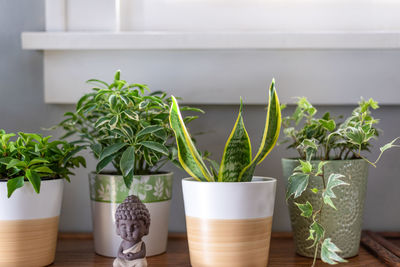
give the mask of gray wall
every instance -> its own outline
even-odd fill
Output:
[[[43,132],[40,127],[47,127],[59,122],[64,112],[74,108],[70,105],[51,105],[43,103],[43,56],[41,51],[21,51],[20,36],[21,31],[37,31],[44,30],[44,0],[0,0],[0,127],[8,131],[36,131]],[[393,150],[384,155],[377,169],[371,167],[367,196],[364,227],[375,230],[400,231],[400,211],[397,206],[400,201],[400,163],[400,150]],[[91,231],[91,222],[87,178],[88,171],[94,169],[95,163],[88,155],[89,160],[88,169],[79,169],[71,183],[66,185],[60,227],[62,231]],[[200,148],[210,150],[216,159],[220,159],[224,144],[233,125],[238,106],[201,106],[207,113],[191,125],[192,133],[208,130],[208,133],[197,137]],[[273,229],[277,231],[290,231],[288,214],[284,198],[285,182],[282,177],[280,157],[296,156],[282,147],[277,147],[257,170],[255,174],[279,178]],[[349,63],[365,62],[369,60],[387,67],[387,77],[392,79],[381,80],[381,87],[400,83],[399,66],[400,51],[347,51]],[[381,118],[380,128],[385,130],[370,158],[376,159],[378,146],[400,134],[400,106],[383,106],[376,113],[376,117]],[[170,166],[175,173],[174,192],[170,222],[170,231],[184,231],[185,227],[180,178],[188,175]],[[254,146],[258,146],[261,135],[265,113],[265,106],[246,106],[244,112],[246,126]],[[324,106],[317,108],[322,112],[328,109],[335,114],[350,114],[352,106]],[[321,69],[311,75],[324,88],[324,78],[327,70]],[[293,69],[293,76],[297,70],[307,71],[307,60],[305,56],[303,62]],[[321,63],[325,60],[335,60],[335,54],[327,50],[321,58]],[[276,51],[275,53],[301,55],[310,51]],[[270,62],[281,69],[289,62]],[[380,79],[369,74],[364,77],[357,77],[357,79]],[[329,69],[330,75],[336,75],[339,70]],[[369,68],[365,64],[359,63],[358,68]],[[376,94],[380,94],[381,90],[377,87]],[[292,106],[284,113],[293,111]],[[293,95],[296,96],[296,89],[293,87]],[[60,133],[51,133],[58,137]],[[345,80],[342,85],[346,86]]]

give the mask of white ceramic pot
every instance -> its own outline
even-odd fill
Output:
[[[42,180],[40,194],[37,194],[30,183],[26,182],[24,186],[16,190],[9,199],[7,196],[7,183],[3,181],[0,182],[0,267],[27,267],[46,266],[50,264],[54,261],[56,248],[59,218],[62,200],[64,182],[62,178],[53,180]]]
[[[191,266],[196,267],[241,267],[245,266],[262,267],[267,266],[276,188],[276,179],[260,177],[254,177],[251,182],[199,182],[192,178],[185,178],[182,182]]]
[[[129,190],[125,185],[122,176],[115,175],[93,174],[89,175],[91,203],[92,210],[93,230],[95,250],[97,254],[110,257],[116,257],[119,246],[122,240],[116,233],[115,218],[115,212],[119,204],[129,195],[137,195],[146,206],[150,213],[151,220],[149,234],[143,238],[146,245],[146,256],[151,256],[164,253],[167,247],[168,231],[169,214],[172,191],[172,173],[167,173],[163,174],[134,176],[133,182]]]

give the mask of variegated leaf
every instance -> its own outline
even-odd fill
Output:
[[[239,181],[251,181],[256,165],[261,163],[265,158],[271,151],[275,145],[278,139],[281,125],[281,110],[279,100],[276,91],[275,84],[275,80],[273,79],[269,89],[269,101],[266,122],[262,139],[260,147],[257,154],[249,165],[243,169],[239,177]]]
[[[237,120],[225,146],[225,147],[218,175],[218,182],[237,182],[241,171],[251,162],[251,145],[249,137],[244,125],[243,121],[242,112],[243,105],[241,101],[239,113]]]
[[[178,150],[178,157],[180,162],[182,166],[192,177],[197,179],[201,181],[214,181],[213,177],[210,173],[194,145],[183,121],[182,117],[180,113],[178,104],[175,98],[172,95],[172,104],[170,112],[170,124],[175,134]]]

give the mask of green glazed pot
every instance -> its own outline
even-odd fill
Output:
[[[337,160],[329,161],[325,166],[325,181],[333,173],[338,173],[346,176],[342,180],[349,184],[335,188],[334,192],[337,197],[332,200],[337,210],[327,206],[323,207],[321,224],[325,227],[325,237],[331,237],[333,242],[340,248],[342,252],[338,253],[341,257],[346,258],[352,257],[358,255],[362,227],[364,203],[366,192],[369,165],[365,160],[359,159],[354,160]],[[310,257],[314,257],[314,248],[309,248],[313,241],[307,239],[309,235],[309,229],[312,219],[308,218],[302,217],[299,209],[294,203],[293,196],[288,201],[289,210],[296,251],[300,255]],[[294,200],[298,203],[305,203],[309,201],[313,207],[318,207],[321,205],[320,194],[314,194],[310,189],[314,188],[323,189],[323,183],[321,177],[310,176],[309,184],[307,190],[299,197]],[[293,171],[299,164],[298,159],[282,159],[283,173],[286,181]],[[320,161],[313,161],[312,164],[316,167]]]

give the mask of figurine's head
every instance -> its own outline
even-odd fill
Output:
[[[148,210],[144,204],[140,200],[137,196],[131,195],[126,198],[123,203],[120,204],[117,209],[115,215],[117,231],[117,234],[121,236],[121,238],[125,240],[133,243],[137,243],[141,241],[142,237],[149,233],[150,219],[150,215]]]

